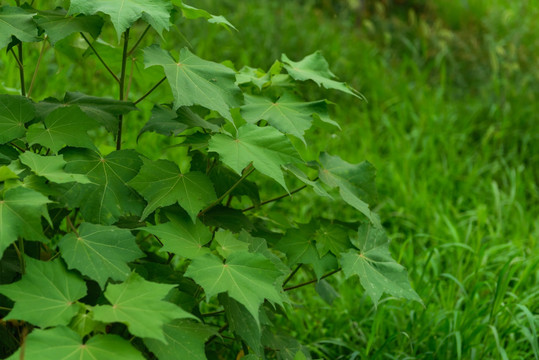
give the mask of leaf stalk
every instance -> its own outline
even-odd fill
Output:
[[[126,73],[127,54],[128,48],[129,35],[130,29],[128,28],[124,33],[124,42],[122,60],[122,65],[119,86],[119,100],[122,101],[124,100],[125,81]],[[123,119],[123,115],[119,115],[118,133],[116,140],[116,150],[120,150],[121,148],[122,135]]]

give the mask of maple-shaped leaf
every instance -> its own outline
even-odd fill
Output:
[[[316,114],[324,121],[333,123],[329,117],[327,110],[327,105],[324,100],[313,102],[306,102],[291,93],[285,93],[276,101],[260,96],[245,95],[245,105],[241,107],[241,113],[245,120],[250,123],[255,123],[262,119],[267,120],[269,124],[286,134],[291,134],[303,140],[303,136],[306,130],[310,128],[312,124],[314,114]]]
[[[360,250],[351,249],[341,254],[340,262],[345,275],[347,278],[357,274],[363,287],[376,305],[382,294],[387,293],[396,297],[410,299],[422,303],[422,300],[412,288],[409,282],[406,269],[392,259],[389,249],[389,239],[383,229],[374,227],[370,225],[361,225],[358,231],[358,238],[352,239],[352,243]]]
[[[61,254],[70,269],[77,269],[83,274],[98,282],[103,289],[108,279],[122,281],[128,278],[131,272],[127,263],[145,255],[138,247],[134,237],[129,230],[111,226],[105,226],[86,223],[82,223],[78,230],[78,236],[73,233],[69,233],[62,238],[59,243]]]
[[[318,228],[314,234],[314,239],[316,243],[316,249],[321,257],[330,252],[337,255],[351,247],[350,241],[349,239],[351,230],[343,226],[321,218],[318,222]]]
[[[86,149],[80,149],[68,148],[62,153],[67,164],[64,169],[68,172],[87,175],[92,184],[75,184],[66,189],[62,199],[73,207],[80,207],[84,219],[89,222],[109,225],[117,221],[121,215],[130,214],[138,215],[142,211],[143,203],[134,190],[127,186],[127,182],[133,178],[138,172],[142,163],[137,153],[133,150],[122,150],[113,152],[103,157],[97,152]]]
[[[66,145],[75,147],[96,148],[86,131],[99,125],[96,121],[89,117],[77,107],[62,107],[51,112],[45,119],[43,124],[40,123],[31,125],[26,134],[29,145],[38,144],[49,148],[52,152],[56,153]]]
[[[321,153],[319,159],[322,165],[319,174],[320,180],[331,188],[337,187],[343,200],[361,212],[374,224],[380,228],[379,216],[369,208],[369,204],[373,204],[377,196],[375,182],[375,169],[369,162],[365,161],[358,164],[351,164],[343,160],[337,156],[332,156],[326,153]]]
[[[163,250],[188,258],[192,259],[208,253],[209,249],[203,246],[211,241],[212,235],[208,228],[197,219],[194,224],[190,218],[185,218],[179,215],[166,214],[170,221],[168,222],[152,226],[148,226],[140,229],[157,236],[163,245]]]
[[[57,9],[49,11],[41,11],[35,19],[36,23],[43,29],[44,29],[52,45],[74,33],[83,32],[89,33],[93,38],[97,38],[99,35],[104,22],[102,18],[96,15],[92,16],[68,16],[66,10],[58,7]]]
[[[64,169],[65,165],[67,164],[63,158],[63,155],[51,156],[43,156],[27,151],[19,156],[20,162],[27,166],[37,175],[42,176],[52,182],[59,183],[63,183],[76,182],[84,184],[91,182],[86,175],[79,174],[67,173]]]
[[[207,19],[207,22],[221,25],[227,28],[229,27],[237,30],[227,19],[222,16],[217,16],[211,14],[205,10],[193,7],[185,4],[180,0],[172,0],[173,4],[177,6],[181,9],[183,16],[188,19],[193,19],[202,18]]]
[[[93,310],[95,319],[106,323],[119,322],[126,324],[131,334],[139,337],[156,339],[167,343],[163,330],[163,325],[174,319],[185,318],[196,318],[172,303],[163,300],[167,295],[175,286],[165,284],[146,281],[141,276],[136,273],[132,273],[126,281],[120,284],[109,284],[104,294],[106,298],[111,304],[96,306]]]
[[[94,119],[106,128],[110,132],[116,133],[118,130],[118,116],[137,110],[136,106],[131,102],[125,101],[121,101],[110,98],[90,96],[79,92],[67,92],[62,101],[52,98],[47,98],[40,102],[35,104],[37,118],[42,120],[53,111],[61,107],[78,107],[89,117]]]
[[[214,239],[218,245],[216,248],[217,252],[223,257],[226,258],[233,253],[242,251],[247,252],[249,248],[249,243],[239,240],[233,233],[229,231],[224,231],[222,230],[215,233]]]
[[[17,95],[10,95],[0,94],[0,143],[6,143],[10,141],[23,136],[26,133],[25,124],[34,118],[35,110],[33,103],[25,97]]]
[[[206,360],[205,349],[205,342],[209,337],[217,334],[217,329],[206,325],[187,320],[180,319],[164,325],[163,330],[168,345],[162,342],[157,340],[146,338],[144,342],[150,351],[156,355],[159,360],[178,360],[179,353],[183,359],[196,360]]]
[[[212,137],[209,144],[209,151],[218,153],[222,161],[228,166],[241,175],[243,169],[252,162],[255,168],[262,173],[272,178],[287,189],[281,167],[286,164],[301,162],[299,155],[288,138],[277,130],[271,127],[261,127],[251,124],[245,124],[238,129],[237,135],[233,137],[223,134],[217,134]]]
[[[283,298],[277,289],[277,280],[281,274],[272,262],[261,254],[244,252],[237,252],[230,255],[225,262],[213,254],[209,254],[195,259],[190,264],[185,274],[204,288],[208,299],[217,294],[224,292],[245,306],[254,318],[258,321],[258,309],[265,299],[275,303],[281,304]]]
[[[230,108],[239,106],[241,99],[241,92],[235,84],[235,72],[226,66],[202,59],[193,54],[186,48],[181,49],[178,61],[174,60],[168,52],[157,45],[152,45],[144,50],[145,67],[149,67],[158,65],[163,67],[174,97],[174,110],[182,106],[200,105],[211,110],[214,110],[227,119],[232,120]]]
[[[69,328],[63,326],[59,326],[54,328],[45,330],[39,329],[35,329],[26,337],[24,345],[24,360],[109,360],[113,359],[118,360],[143,360],[145,359],[141,353],[133,347],[129,341],[124,339],[117,335],[113,335],[109,334],[105,335],[101,334],[94,336],[84,343],[82,341],[81,336]],[[7,359],[10,360],[18,360],[23,358],[20,349]]]
[[[6,285],[0,285],[0,293],[12,299],[15,303],[13,309],[4,319],[10,319],[23,320],[41,327],[46,327],[58,325],[67,325],[79,310],[75,301],[85,296],[87,291],[85,283],[80,277],[73,273],[68,272],[65,267],[59,259],[46,262],[33,259],[25,256],[26,266],[26,272],[18,282]]]
[[[112,23],[117,33],[118,42],[120,40],[122,33],[133,25],[137,20],[141,18],[153,27],[160,36],[163,30],[168,30],[170,23],[170,12],[172,9],[172,4],[167,0],[124,0],[120,1],[100,0],[94,0],[90,1],[84,0],[70,0],[69,15],[81,13],[87,15],[92,15],[99,12],[109,15]]]
[[[41,218],[42,215],[47,216],[47,211],[46,204],[50,202],[48,198],[42,194],[34,190],[22,187],[15,187],[6,190],[0,200],[0,258],[7,247],[19,237],[29,240],[40,241],[46,239],[42,233]]]
[[[356,89],[351,88],[348,84],[334,80],[333,79],[337,77],[330,71],[328,63],[320,51],[316,51],[316,52],[297,62],[292,61],[284,54],[282,54],[282,60],[285,68],[292,78],[302,81],[311,80],[315,82],[318,86],[322,86],[328,89],[335,89],[363,99],[363,97]]]
[[[195,171],[183,174],[175,163],[167,160],[160,160],[154,161],[143,159],[144,163],[139,173],[129,184],[141,194],[149,202],[142,214],[142,219],[146,218],[147,216],[159,207],[163,207],[177,203],[186,210],[194,223],[199,211],[216,199],[215,191],[211,182],[205,174]]]
[[[33,20],[35,13],[31,13],[19,7],[1,6],[0,9],[0,49],[2,49],[12,42],[12,36],[13,36],[22,42],[35,42],[40,40],[38,36],[38,30]]]

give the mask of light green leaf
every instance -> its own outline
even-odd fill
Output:
[[[292,78],[302,81],[311,80],[315,82],[318,86],[322,86],[328,89],[335,89],[363,99],[363,96],[356,90],[345,83],[332,80],[336,77],[329,69],[329,65],[319,50],[297,62],[291,61],[284,53],[281,60],[284,64],[285,68]]]
[[[4,166],[0,166],[0,182],[5,182],[8,180],[19,179],[19,177],[17,173],[16,173],[7,166],[3,165]]]
[[[51,156],[43,156],[27,151],[19,156],[20,162],[27,166],[37,175],[42,176],[55,183],[63,183],[76,182],[84,184],[91,182],[86,175],[68,173],[63,169],[67,163],[63,160],[63,155]]]
[[[167,342],[163,329],[163,325],[174,319],[183,318],[196,318],[179,307],[162,299],[176,286],[146,281],[136,273],[132,273],[126,281],[120,284],[109,284],[104,294],[111,305],[102,305],[94,307],[94,319],[108,323],[115,322],[120,322],[126,324],[131,334],[139,337],[156,339],[165,342]]]
[[[49,148],[55,153],[66,145],[70,146],[94,149],[95,147],[87,132],[98,125],[96,121],[89,117],[77,107],[62,107],[51,112],[45,119],[44,124],[33,124],[28,128],[27,139],[30,145],[39,144]]]
[[[351,249],[341,255],[340,263],[347,278],[355,275],[359,276],[361,284],[376,305],[381,296],[384,292],[396,297],[414,300],[422,303],[421,299],[413,289],[411,288],[405,268],[394,261],[391,257],[389,250],[389,240],[384,230],[380,228],[376,228],[370,225],[361,225],[358,231],[358,237],[352,240],[353,244],[361,250],[359,251]]]
[[[205,342],[209,337],[217,334],[216,329],[209,326],[186,320],[176,320],[163,326],[163,331],[168,345],[160,341],[146,338],[144,342],[151,352],[155,354],[159,360],[177,360],[180,353],[182,358],[192,360],[206,360],[205,349]]]
[[[254,318],[258,321],[258,309],[265,299],[278,304],[282,304],[282,296],[277,289],[277,280],[281,273],[269,259],[258,253],[238,252],[230,255],[225,263],[215,255],[210,254],[194,259],[184,275],[191,278],[205,289],[207,300],[217,294],[224,292],[245,306]]]
[[[143,360],[145,359],[140,352],[133,347],[130,342],[117,335],[104,335],[100,334],[91,338],[83,344],[81,337],[74,331],[66,327],[61,326],[46,330],[38,329],[33,330],[25,340],[24,360],[112,360]],[[10,360],[18,360],[22,358],[19,350],[7,359]]]
[[[10,95],[0,94],[0,143],[6,143],[17,138],[21,137],[25,134],[26,130],[24,125],[34,118],[35,112],[34,106],[32,102],[24,97],[16,95]]]
[[[185,4],[180,0],[173,0],[173,4],[177,6],[181,9],[183,16],[188,19],[193,19],[202,18],[207,19],[209,23],[213,23],[221,25],[227,28],[229,27],[237,30],[227,19],[222,16],[217,16],[211,14],[205,10],[196,8]]]
[[[87,289],[84,281],[76,275],[67,271],[59,259],[47,262],[39,261],[29,257],[25,257],[26,265],[26,272],[18,282],[6,285],[0,285],[0,293],[15,301],[14,307],[4,319],[23,320],[41,327],[46,327],[58,325],[67,325],[77,313],[79,309],[75,301],[85,296]]]
[[[74,106],[78,107],[89,117],[94,119],[106,128],[109,132],[116,133],[118,130],[118,116],[137,110],[136,106],[131,102],[125,101],[121,101],[110,98],[90,96],[79,92],[67,92],[62,101],[52,98],[47,98],[39,103],[35,104],[38,119],[42,120],[53,111],[61,107],[70,107]]]
[[[143,201],[127,184],[138,172],[142,163],[137,153],[132,150],[122,150],[113,152],[103,158],[99,153],[86,149],[70,149],[63,151],[64,158],[67,163],[65,170],[71,173],[85,174],[93,184],[75,184],[67,188],[62,198],[72,207],[80,207],[84,219],[89,222],[109,225],[117,221],[121,215],[130,214],[139,215],[143,207]]]
[[[175,61],[169,53],[157,45],[152,45],[144,50],[145,67],[149,67],[158,65],[163,67],[174,97],[174,110],[182,106],[200,105],[209,109],[217,111],[221,116],[232,121],[230,109],[239,106],[241,99],[241,92],[235,84],[235,72],[224,65],[204,60],[191,53],[186,47],[180,51],[179,61]]]
[[[249,247],[249,243],[239,240],[233,233],[229,231],[224,231],[222,230],[215,233],[215,237],[214,239],[218,245],[216,249],[219,254],[225,258],[226,258],[233,253],[242,251],[247,252]]]
[[[322,197],[326,197],[330,199],[334,198],[325,190],[320,181],[316,180],[312,180],[300,169],[296,166],[292,164],[289,164],[283,167],[287,170],[294,175],[294,176],[305,184],[311,186],[316,194]]]
[[[84,0],[71,0],[69,11],[69,15],[81,13],[87,15],[92,15],[99,12],[109,15],[112,23],[117,33],[118,42],[120,40],[122,33],[133,25],[137,20],[141,18],[152,26],[160,36],[163,30],[168,30],[170,23],[170,12],[172,9],[172,4],[166,0],[124,0],[120,1],[100,0],[94,0],[90,1]]]
[[[142,220],[159,207],[163,207],[177,203],[185,209],[194,223],[199,211],[216,199],[215,191],[211,182],[205,174],[196,171],[183,174],[175,163],[167,160],[162,160],[152,161],[144,159],[144,164],[139,173],[134,179],[130,181],[130,185],[140,193],[149,202],[142,215]]]
[[[74,316],[69,325],[69,328],[77,332],[80,336],[84,337],[92,332],[101,333],[106,333],[106,324],[94,320],[93,316],[93,312],[88,310],[92,307],[82,303],[78,303],[79,307],[79,312]]]
[[[326,121],[330,121],[327,109],[327,105],[324,100],[313,102],[306,102],[291,93],[285,93],[275,102],[270,99],[262,97],[249,95],[245,95],[245,99],[246,105],[241,107],[241,111],[242,115],[246,121],[253,124],[263,119],[282,132],[287,134],[291,134],[303,140],[303,136],[306,130],[310,128],[313,120],[312,116],[316,114],[322,119]]]
[[[12,35],[22,42],[35,42],[41,40],[37,37],[38,33],[38,29],[33,20],[35,13],[31,13],[19,7],[1,6],[0,9],[0,49],[2,49],[8,45],[12,40]]]
[[[319,172],[319,177],[322,182],[332,188],[338,187],[341,196],[343,200],[361,212],[375,225],[379,227],[381,226],[378,215],[369,208],[369,204],[373,204],[377,196],[375,182],[375,168],[367,161],[357,164],[352,164],[348,163],[337,156],[332,156],[326,153],[321,153],[319,158],[322,166]]]
[[[35,20],[38,25],[45,30],[50,42],[53,46],[56,42],[65,38],[74,33],[81,32],[87,32],[94,38],[98,37],[104,22],[102,18],[98,16],[68,16],[66,10],[59,8],[51,11],[44,11],[39,13]]]
[[[47,214],[46,204],[51,202],[47,197],[36,191],[22,187],[16,187],[5,190],[3,198],[0,201],[0,258],[6,248],[19,237],[29,240],[41,241],[46,239],[42,232],[41,220],[41,216]]]
[[[66,234],[60,241],[59,244],[62,256],[70,269],[77,269],[83,274],[98,282],[103,289],[108,279],[122,281],[128,278],[131,271],[127,263],[145,255],[138,247],[133,236],[129,230],[119,228],[112,226],[105,226],[86,223],[82,223],[78,229],[79,237],[73,233]]]
[[[286,164],[301,162],[297,152],[287,137],[272,127],[261,127],[251,124],[245,124],[239,128],[235,138],[224,134],[217,134],[212,137],[209,144],[209,151],[216,152],[220,155],[221,160],[240,175],[243,169],[252,162],[255,168],[262,173],[272,178],[287,189],[281,167]]]
[[[191,259],[201,256],[209,252],[209,248],[203,246],[211,241],[212,235],[208,228],[197,219],[195,223],[188,219],[178,215],[166,214],[170,221],[166,223],[145,227],[140,229],[158,237],[163,244],[163,250]]]

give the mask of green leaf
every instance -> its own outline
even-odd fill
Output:
[[[61,326],[46,330],[38,329],[33,330],[25,340],[24,360],[106,360],[114,359],[117,360],[143,360],[145,359],[140,352],[133,347],[130,342],[117,335],[104,335],[100,334],[91,338],[83,344],[81,337],[74,331],[66,327]],[[22,358],[20,349],[7,360],[18,360]]]
[[[92,15],[99,12],[109,15],[112,23],[117,33],[118,42],[120,40],[122,33],[133,25],[137,20],[141,18],[152,26],[160,36],[163,30],[168,30],[170,23],[170,12],[172,9],[172,4],[166,0],[124,0],[120,1],[100,0],[94,0],[90,1],[84,0],[71,0],[69,11],[69,15],[80,13],[87,15]]]
[[[119,228],[112,226],[105,226],[86,223],[82,223],[78,230],[79,234],[69,233],[62,238],[59,243],[61,254],[70,269],[77,269],[83,274],[98,282],[103,289],[108,279],[122,281],[127,279],[131,272],[127,263],[144,256],[144,254],[138,247],[133,236],[129,230]]]
[[[237,30],[227,19],[222,16],[217,16],[211,14],[205,10],[196,8],[185,4],[180,0],[173,0],[173,4],[177,6],[181,9],[183,16],[188,19],[193,19],[202,18],[207,19],[209,23],[213,23],[221,25],[227,28],[229,27],[235,30]]]
[[[238,252],[230,255],[225,263],[215,255],[210,254],[194,259],[184,275],[191,278],[205,289],[207,300],[217,294],[224,292],[245,306],[254,318],[258,321],[258,309],[265,299],[278,304],[282,304],[282,296],[277,289],[277,279],[281,274],[272,262],[261,254],[244,252]]]
[[[405,268],[394,261],[391,257],[389,249],[389,240],[384,230],[370,225],[362,225],[358,231],[358,237],[352,240],[353,244],[361,250],[359,251],[351,249],[347,252],[341,254],[340,264],[347,278],[357,274],[363,287],[376,305],[381,296],[384,292],[399,298],[404,298],[417,301],[422,303],[421,299],[413,289],[411,288]]]
[[[296,96],[290,93],[285,93],[276,101],[263,97],[249,95],[245,95],[245,99],[246,105],[241,107],[241,113],[245,120],[250,123],[255,123],[262,119],[265,120],[274,127],[286,134],[291,134],[299,138],[304,141],[303,136],[306,130],[310,128],[312,124],[312,117],[315,113],[322,119],[326,121],[331,121],[328,114],[326,101],[305,102]]]
[[[5,166],[0,166],[0,182],[6,182],[7,180],[18,179],[19,179],[19,175],[18,175],[14,172],[7,166],[3,165]]]
[[[74,33],[81,32],[87,32],[94,38],[98,37],[104,22],[102,18],[98,16],[68,16],[66,10],[59,8],[51,11],[44,11],[39,13],[35,20],[38,25],[45,30],[50,42],[53,46],[56,42],[65,38]]]
[[[0,163],[1,165],[5,165],[9,164],[14,160],[18,158],[19,154],[17,150],[10,146],[2,144],[0,144]]]
[[[104,294],[106,298],[112,305],[102,305],[94,307],[94,319],[108,323],[115,322],[120,322],[126,324],[131,334],[139,337],[156,339],[167,343],[163,329],[163,325],[174,319],[183,318],[196,318],[179,307],[162,299],[176,286],[150,282],[145,280],[136,273],[132,273],[126,281],[120,284],[109,284]]]
[[[23,320],[41,327],[46,327],[58,325],[67,325],[78,312],[78,305],[74,302],[86,295],[86,286],[84,281],[76,275],[67,271],[59,259],[47,262],[39,261],[29,257],[25,257],[26,265],[26,272],[18,282],[7,285],[0,285],[0,293],[16,302],[11,312],[4,319],[10,319]]]
[[[202,215],[200,218],[205,225],[226,229],[231,231],[237,233],[244,229],[249,231],[253,229],[253,225],[249,218],[240,210],[221,205],[217,205]]]
[[[150,119],[140,131],[139,136],[145,132],[151,131],[168,136],[175,136],[190,128],[199,127],[212,131],[218,131],[220,127],[203,119],[197,114],[187,107],[180,107],[176,112],[164,106],[159,105],[155,105],[152,111],[152,115]]]
[[[241,175],[243,169],[252,162],[255,168],[262,173],[272,178],[287,189],[281,167],[286,164],[301,162],[297,152],[287,137],[272,127],[261,127],[251,124],[245,124],[238,129],[238,133],[234,138],[224,134],[217,134],[212,137],[209,144],[209,151],[216,152],[220,155],[221,160],[239,174]]]
[[[22,187],[16,187],[5,190],[3,198],[0,201],[0,258],[6,248],[19,237],[29,240],[41,241],[45,240],[42,230],[41,221],[41,216],[47,214],[46,204],[50,202],[48,198],[40,193],[33,190]]]
[[[261,343],[261,331],[257,320],[250,313],[245,306],[228,296],[220,294],[219,299],[225,310],[226,317],[230,326],[230,330],[238,334],[256,354],[261,355],[263,354],[263,349]]]
[[[208,174],[214,185],[217,197],[220,197],[239,181],[241,177],[236,173],[225,166],[216,165],[213,166]],[[248,196],[255,205],[260,204],[260,197],[257,184],[254,182],[244,179],[234,188],[230,195],[235,196]]]
[[[31,101],[24,97],[16,95],[10,95],[0,94],[0,143],[5,143],[23,136],[25,134],[26,130],[24,125],[34,118],[35,112],[34,106]],[[0,29],[0,35],[2,32]]]
[[[59,108],[51,112],[45,119],[44,124],[33,124],[28,128],[27,137],[29,145],[38,144],[50,148],[52,152],[56,153],[65,146],[83,147],[93,149],[96,147],[87,133],[88,130],[94,128],[99,124],[89,117],[77,107],[66,107],[64,108]]]
[[[286,171],[287,170],[294,175],[294,176],[305,184],[311,186],[315,193],[320,196],[330,198],[328,199],[333,199],[331,195],[325,190],[320,181],[315,180],[311,180],[303,171],[293,164],[289,164],[285,166]]]
[[[223,257],[226,258],[233,253],[242,251],[247,252],[249,247],[249,243],[239,240],[233,233],[229,231],[224,231],[222,230],[215,233],[214,239],[218,245],[216,248],[217,252]]]
[[[281,58],[285,68],[292,78],[302,81],[311,80],[315,82],[318,86],[322,86],[328,89],[335,89],[363,99],[363,96],[356,90],[345,83],[332,80],[336,77],[329,69],[329,65],[319,50],[297,62],[291,61],[284,53]]]
[[[85,184],[91,182],[86,175],[67,173],[64,169],[66,163],[62,155],[52,156],[43,156],[27,151],[19,156],[20,162],[27,166],[37,175],[42,176],[55,183],[64,183],[75,182]]]
[[[186,47],[180,50],[179,61],[175,61],[169,53],[157,45],[152,45],[144,50],[145,67],[149,67],[158,65],[163,67],[174,97],[174,110],[182,106],[200,105],[209,109],[216,111],[225,118],[232,121],[230,108],[239,106],[241,99],[241,92],[235,84],[235,72],[224,65],[204,60],[191,53]]]
[[[79,302],[79,311],[71,321],[69,327],[83,337],[93,332],[100,333],[106,333],[106,324],[94,320],[92,311],[88,311],[90,307]]]
[[[38,31],[33,19],[35,13],[31,13],[19,7],[1,6],[0,9],[0,49],[2,49],[8,45],[12,40],[12,36],[13,36],[22,42],[35,42],[41,40],[37,37]]]
[[[196,171],[183,174],[175,163],[167,160],[161,160],[153,161],[144,159],[144,164],[139,173],[129,184],[140,193],[149,202],[142,214],[142,219],[146,218],[149,214],[158,208],[178,203],[182,208],[186,210],[190,217],[195,222],[198,212],[216,199],[215,191],[211,182],[205,174]]]
[[[84,219],[89,222],[109,225],[117,221],[121,215],[130,214],[139,215],[143,206],[142,201],[134,191],[127,186],[127,182],[133,178],[138,172],[142,163],[137,153],[133,150],[122,150],[113,152],[103,158],[99,153],[86,149],[67,149],[62,152],[67,163],[65,170],[71,173],[85,174],[93,184],[76,184],[66,189],[63,198],[71,207],[80,207]]]
[[[170,221],[166,223],[145,227],[140,229],[158,237],[163,245],[163,250],[179,255],[186,258],[192,259],[208,253],[209,249],[203,246],[211,241],[212,235],[208,228],[197,219],[195,223],[190,220],[178,215],[166,214]]]
[[[342,252],[345,251],[351,247],[351,244],[349,240],[350,234],[350,229],[330,221],[322,219],[318,221],[319,226],[314,235],[314,239],[316,243],[316,249],[321,257],[328,253],[330,250],[334,255],[338,255]]]
[[[185,320],[176,320],[163,326],[163,331],[168,344],[152,339],[144,338],[144,342],[150,351],[156,355],[159,360],[177,360],[181,353],[181,358],[192,360],[206,360],[205,349],[205,342],[210,336],[217,335],[216,329],[205,325]]]
[[[136,106],[131,102],[125,101],[121,101],[109,98],[91,96],[77,92],[67,92],[62,102],[54,98],[48,98],[36,104],[35,105],[38,119],[43,119],[54,110],[61,107],[66,107],[77,106],[89,117],[96,120],[110,132],[116,133],[118,130],[118,116],[137,110]]]
[[[381,226],[379,218],[377,214],[370,210],[369,204],[373,204],[376,198],[375,173],[375,168],[367,161],[357,164],[352,164],[348,163],[337,156],[332,156],[326,153],[321,153],[319,158],[322,166],[319,172],[319,177],[322,182],[332,188],[338,187],[341,196],[343,200],[364,214],[377,227]]]

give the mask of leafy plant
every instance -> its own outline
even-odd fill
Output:
[[[20,67],[20,95],[0,94],[0,295],[2,354],[10,359],[90,359],[175,359],[187,353],[190,359],[216,358],[216,354],[249,358],[310,358],[309,352],[271,322],[277,316],[287,316],[288,292],[321,280],[342,270],[346,278],[357,275],[375,305],[383,293],[421,302],[408,283],[406,271],[389,256],[388,239],[373,208],[376,200],[374,167],[367,162],[353,164],[309,146],[308,131],[314,127],[335,126],[325,100],[305,102],[297,85],[306,81],[360,98],[361,94],[336,78],[319,51],[295,62],[284,55],[268,71],[247,67],[237,71],[231,63],[220,64],[199,58],[186,48],[172,54],[157,44],[138,49],[152,31],[164,37],[174,17],[203,18],[228,28],[234,28],[226,19],[173,0],[86,1],[72,0],[69,9],[41,10],[28,4],[0,7],[1,47],[6,47]],[[48,98],[35,103],[31,97],[35,76],[26,92],[23,43],[41,41],[55,48],[73,46],[79,35],[102,64],[119,88],[118,100],[70,91],[62,99]],[[309,224],[277,221],[277,217],[294,218],[283,209],[275,211],[275,218],[262,216],[258,210],[307,188],[331,203],[343,201],[358,210],[358,219],[325,219],[314,213]],[[184,152],[177,158],[150,159],[142,155],[137,147],[124,148],[124,135],[141,136],[148,131],[180,139]],[[123,122],[165,81],[172,91],[171,103],[154,104],[148,121],[137,134]],[[147,67],[160,69],[162,78],[134,101],[129,100],[131,85],[154,77],[155,70],[137,77],[127,74],[127,62],[134,53]],[[107,56],[100,54],[100,35],[110,21],[120,45]],[[312,280],[290,286],[299,270],[312,276]],[[326,282],[317,287],[322,298],[330,298],[334,291]],[[282,195],[264,198],[274,184],[282,188]],[[121,53],[120,72],[116,73],[110,64]],[[144,22],[146,26],[130,49],[131,38]],[[41,50],[35,73],[41,62]]]

